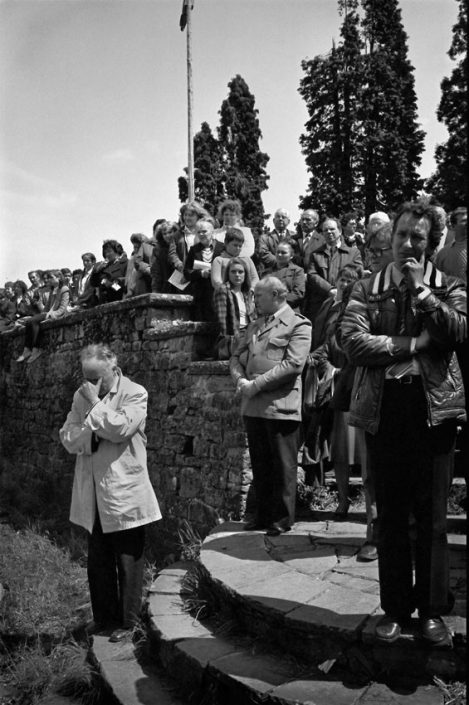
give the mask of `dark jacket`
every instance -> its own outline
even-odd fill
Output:
[[[420,302],[412,297],[403,311],[399,314],[401,295],[391,276],[392,264],[367,279],[356,283],[342,318],[340,342],[349,359],[357,368],[352,393],[350,413],[350,423],[373,434],[378,430],[386,367],[393,363],[410,359],[411,338],[418,336],[424,328],[430,333],[431,346],[417,355],[428,408],[428,423],[433,426],[443,423],[447,419],[465,420],[465,400],[461,374],[454,350],[456,344],[467,338],[466,291],[462,281],[453,277],[449,277],[435,268],[431,262],[427,262],[424,279],[425,284],[432,292]],[[405,336],[399,333],[401,318],[405,324]]]
[[[189,249],[183,272],[186,279],[191,282],[190,291],[186,288],[183,293],[189,293],[193,295],[194,299],[194,320],[199,321],[215,321],[215,314],[213,306],[213,288],[210,277],[206,278],[202,277],[201,270],[194,267],[194,261],[203,261],[202,250],[204,249],[202,243],[199,242]],[[220,242],[214,239],[212,242],[212,262],[224,249],[224,245]]]
[[[90,278],[90,285],[98,288],[98,292],[99,304],[121,300],[125,292],[125,279],[128,261],[125,254],[112,262],[101,262],[95,265],[94,270]],[[104,279],[116,286],[105,286]]]
[[[335,288],[338,272],[347,264],[352,264],[363,270],[363,262],[358,248],[354,246],[350,247],[342,243],[331,253],[328,247],[324,244],[311,253],[307,270],[307,280],[306,293],[303,313],[314,323],[314,319],[322,303],[328,296],[331,289]]]
[[[306,277],[304,271],[301,267],[291,262],[287,266],[279,269],[275,267],[267,274],[274,276],[284,283],[288,290],[286,301],[297,313],[299,311],[305,295]]]

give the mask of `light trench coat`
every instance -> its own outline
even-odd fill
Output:
[[[72,407],[60,432],[61,442],[69,453],[76,455],[76,461],[69,521],[83,527],[91,533],[94,525],[97,506],[103,533],[108,533],[133,528],[153,522],[161,518],[159,506],[147,471],[145,424],[148,396],[145,389],[124,376],[119,369],[114,385],[105,397],[93,406],[77,391],[74,396]],[[99,447],[92,453],[91,446],[93,432],[99,439]]]

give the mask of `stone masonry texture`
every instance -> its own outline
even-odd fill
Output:
[[[165,518],[158,525],[173,529],[187,520],[203,536],[219,521],[243,516],[251,476],[246,441],[232,382],[225,362],[197,362],[197,348],[213,336],[210,325],[189,321],[191,297],[150,294],[70,314],[61,320],[42,323],[41,346],[45,351],[33,364],[15,363],[24,346],[24,331],[20,328],[0,334],[0,413],[1,439],[0,492],[10,512],[47,521],[55,531],[67,524],[75,459],[61,447],[58,433],[70,408],[74,392],[81,382],[79,352],[86,344],[104,342],[114,349],[123,373],[146,388],[149,395],[146,431],[149,473]]]

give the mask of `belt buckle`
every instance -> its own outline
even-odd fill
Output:
[[[413,380],[413,376],[411,375],[403,375],[399,380],[400,383],[406,385],[412,384]]]

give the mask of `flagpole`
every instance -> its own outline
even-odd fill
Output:
[[[186,4],[187,14],[187,24],[186,29],[187,35],[186,39],[187,43],[187,97],[188,119],[188,201],[194,201],[194,166],[193,143],[193,128],[192,124],[193,110],[193,97],[192,74],[192,49],[191,24],[192,0],[188,0]]]

